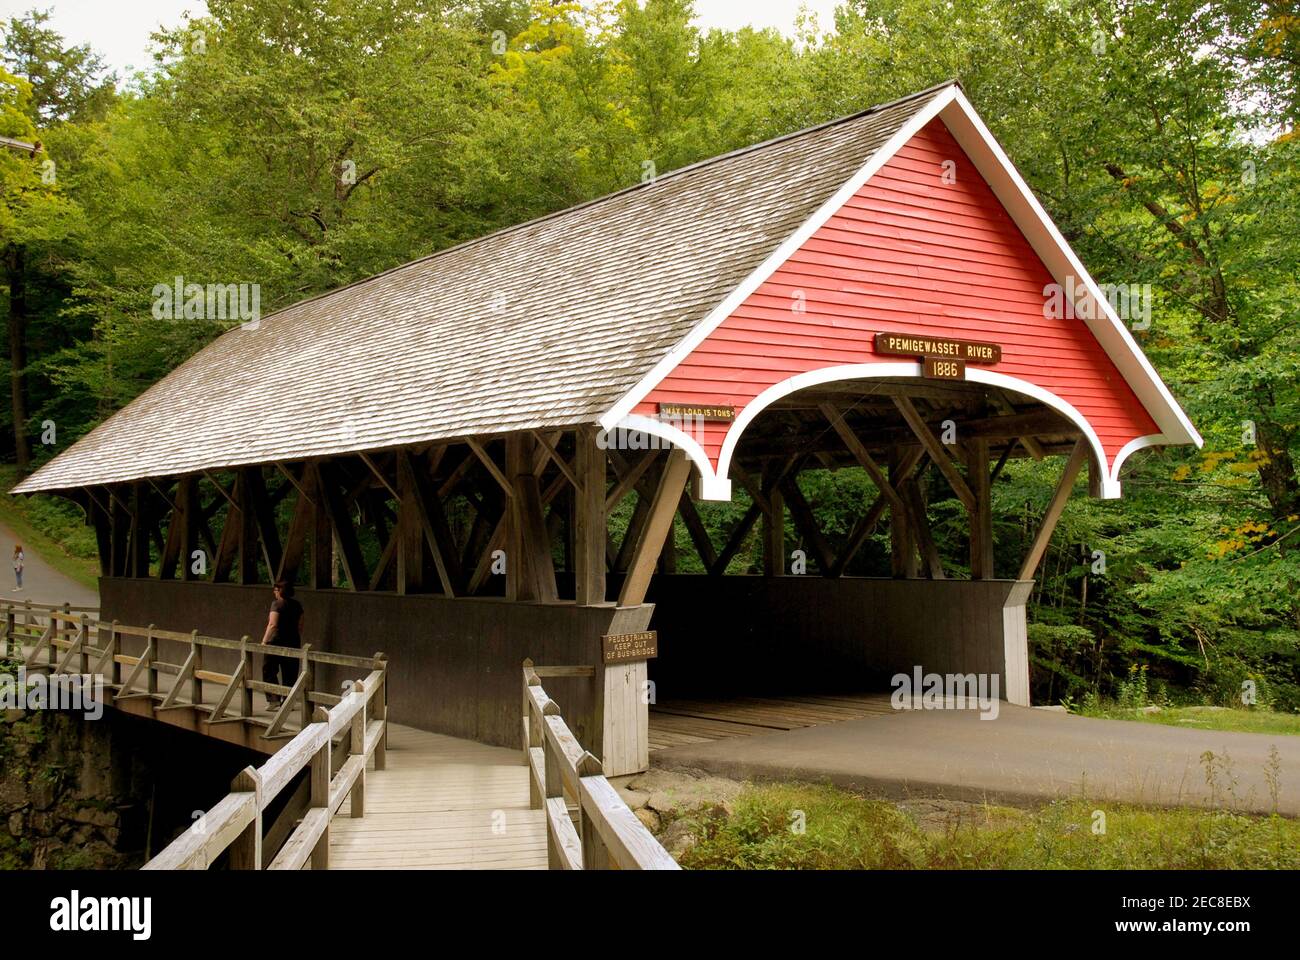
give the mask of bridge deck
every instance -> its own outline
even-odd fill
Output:
[[[800,695],[784,697],[738,697],[716,700],[670,700],[651,707],[649,718],[649,746],[651,752],[674,747],[739,737],[758,736],[870,717],[889,717],[899,715],[891,706],[889,693],[865,693],[854,695]]]
[[[386,770],[367,770],[365,818],[351,820],[346,803],[330,825],[330,869],[545,869],[547,865],[546,830],[543,810],[529,810],[528,772],[517,751],[494,747],[389,723]]]

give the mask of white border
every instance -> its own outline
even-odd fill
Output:
[[[1172,442],[1162,433],[1158,433],[1136,438],[1125,445],[1117,454],[1111,470],[1111,477],[1117,485],[1121,466],[1132,454],[1140,450],[1151,446],[1168,444]]]
[[[768,388],[753,399],[729,426],[720,451],[718,468],[715,472],[705,452],[698,442],[671,424],[640,415],[630,415],[614,427],[637,430],[669,440],[683,450],[700,471],[700,500],[731,500],[731,483],[727,476],[734,452],[744,431],[759,414],[777,400],[803,389],[834,381],[921,377],[923,364],[908,362],[876,362],[826,367],[795,375]],[[1067,401],[1035,384],[993,371],[968,367],[966,381],[1007,389],[1034,399],[1060,413],[1080,429],[1091,448],[1090,469],[1101,477],[1100,490],[1102,499],[1118,499],[1121,493],[1117,469],[1132,452],[1155,443],[1167,442],[1163,435],[1152,435],[1130,442],[1117,455],[1115,469],[1107,471],[1104,449],[1095,431],[1083,415]]]

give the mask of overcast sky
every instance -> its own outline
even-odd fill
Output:
[[[90,43],[120,75],[128,75],[130,67],[142,68],[152,63],[146,52],[150,33],[160,24],[175,26],[186,12],[198,16],[206,12],[205,0],[0,0],[0,16],[6,18],[35,8],[51,10],[51,25],[75,44]],[[701,26],[734,29],[747,24],[757,27],[771,26],[791,34],[799,7],[805,6],[816,15],[822,29],[831,29],[836,0],[695,0]]]

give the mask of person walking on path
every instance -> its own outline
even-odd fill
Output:
[[[275,583],[273,588],[274,598],[261,644],[297,648],[301,646],[301,631],[304,618],[304,608],[294,597],[294,585],[281,579]],[[262,682],[292,687],[297,680],[300,663],[297,658],[267,653],[264,658]],[[283,701],[283,696],[267,693],[267,699],[269,708],[278,708]]]
[[[23,569],[25,557],[21,544],[15,542],[13,554],[13,566],[15,577],[17,591],[22,591],[23,587]]]

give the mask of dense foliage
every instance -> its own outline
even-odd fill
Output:
[[[1059,699],[1135,681],[1227,703],[1253,678],[1263,702],[1300,709],[1300,473],[1300,327],[1294,319],[1300,254],[1299,19],[1285,0],[848,0],[830,24],[789,39],[770,31],[700,32],[687,0],[531,4],[518,0],[208,0],[209,15],[157,34],[155,67],[128,79],[108,77],[92,50],[67,46],[35,11],[0,26],[0,135],[43,142],[38,156],[0,149],[0,309],[9,324],[12,401],[0,424],[20,471],[53,455],[221,331],[216,322],[156,320],[149,309],[156,283],[260,283],[264,311],[481,234],[636,182],[643,177],[956,78],[1099,281],[1151,285],[1155,309],[1138,339],[1206,437],[1206,449],[1147,450],[1126,465],[1124,502],[1073,500],[1045,562],[1032,610],[1036,697]],[[998,558],[1009,574],[1060,465],[1013,463],[996,486]],[[874,493],[860,475],[810,473],[805,488],[827,531],[844,533]],[[930,492],[941,549],[955,570],[964,563],[957,507],[941,484]],[[743,504],[706,512],[720,544]],[[861,573],[888,553],[880,541],[863,551]],[[732,569],[751,567],[758,546],[751,541]]]

